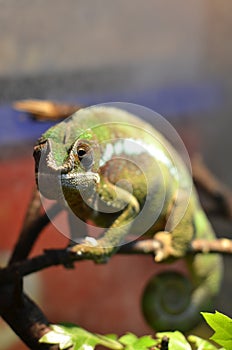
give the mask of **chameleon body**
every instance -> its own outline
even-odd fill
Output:
[[[191,176],[177,153],[164,137],[150,125],[132,114],[116,108],[99,106],[80,110],[67,119],[51,128],[41,136],[34,150],[37,182],[41,192],[45,197],[58,200],[84,222],[92,222],[96,225],[105,228],[103,234],[96,240],[87,238],[70,248],[75,253],[93,257],[95,261],[102,262],[115,253],[120,245],[126,242],[127,238],[152,237],[160,244],[154,252],[156,262],[170,261],[185,257],[191,282],[189,306],[180,312],[194,324],[193,317],[201,311],[209,309],[212,299],[218,292],[220,286],[222,271],[221,257],[216,254],[200,254],[184,257],[192,239],[196,238],[211,239],[215,237],[213,230],[199,203],[196,192],[191,186]],[[160,327],[147,316],[148,321],[156,328],[164,329],[176,327],[177,312],[175,308],[174,312],[166,310],[167,318],[172,316],[172,322],[164,321]],[[73,240],[77,240],[75,234],[79,237],[80,232],[74,232]],[[183,317],[183,324],[187,322]],[[89,234],[81,232],[84,236]]]

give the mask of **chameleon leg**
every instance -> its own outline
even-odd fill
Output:
[[[82,255],[86,257],[94,260],[98,262],[103,262],[107,261],[110,256],[115,253],[122,242],[123,238],[128,234],[133,223],[133,220],[139,212],[140,208],[139,204],[137,200],[132,194],[125,190],[112,184],[104,186],[104,194],[105,198],[111,198],[111,200],[107,200],[107,205],[120,211],[121,213],[115,220],[111,225],[105,232],[103,236],[97,240],[85,240],[83,244],[78,244],[70,248],[70,251],[81,256]],[[106,191],[110,191],[111,196],[107,196]],[[114,195],[117,194],[112,199],[112,191],[114,191]],[[122,212],[120,208],[124,208]],[[98,192],[102,195],[101,191]]]
[[[158,262],[165,260],[169,258],[179,258],[184,256],[188,248],[189,242],[191,242],[195,232],[195,228],[193,220],[194,214],[194,210],[195,204],[193,200],[190,200],[186,209],[186,211],[184,206],[187,202],[187,194],[183,193],[175,200],[167,214],[166,219],[166,230],[157,232],[154,236],[154,239],[159,242],[160,242],[160,246],[155,253],[155,261]]]

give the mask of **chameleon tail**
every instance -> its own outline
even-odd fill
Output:
[[[153,277],[149,282],[144,292],[142,299],[142,307],[145,318],[152,328],[158,331],[171,330],[179,330],[184,332],[192,329],[201,321],[200,311],[212,311],[215,297],[219,293],[223,271],[222,257],[218,254],[214,254],[199,253],[185,258],[189,273],[187,277],[178,272],[172,271],[164,272]],[[195,220],[196,234],[197,238],[209,239],[213,239],[215,236],[211,226],[202,210],[198,209],[195,216]]]
[[[157,331],[178,330],[185,332],[191,330],[200,322],[201,318],[200,311],[211,311],[213,306],[214,300],[220,288],[222,264],[220,255],[215,255],[203,254],[193,257],[194,261],[187,263],[191,268],[190,277],[175,271],[166,271],[152,277],[145,288],[142,299],[142,308],[145,319],[151,327]],[[205,269],[206,265],[212,265],[208,270]]]
[[[148,323],[157,331],[178,330],[185,332],[194,328],[202,319],[200,313],[202,311],[212,311],[215,298],[219,292],[223,273],[223,269],[222,258],[220,254],[214,254],[198,253],[198,254],[185,256],[185,260],[188,268],[188,276],[172,271],[164,272],[152,278],[145,289],[142,300],[142,306],[144,315]],[[216,238],[211,225],[198,202],[196,194],[192,199],[194,211],[192,227],[194,227],[194,238],[210,240]],[[183,232],[182,236],[175,233],[174,241],[178,243],[179,237],[183,239],[188,222],[182,228]],[[184,219],[188,218],[187,214]]]

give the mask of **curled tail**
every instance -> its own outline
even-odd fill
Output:
[[[200,311],[212,311],[213,309],[215,298],[219,292],[223,273],[222,257],[218,254],[213,254],[199,253],[193,256],[188,256],[185,258],[188,269],[188,274],[187,276],[175,271],[166,271],[154,276],[148,283],[143,294],[142,301],[142,307],[145,318],[150,326],[157,331],[178,330],[185,332],[191,330],[200,322],[201,318]],[[196,229],[196,238],[209,239],[213,239],[215,236],[211,226],[203,212],[200,208],[196,213],[196,217],[194,218]]]
[[[142,306],[144,317],[150,326],[157,331],[178,330],[185,332],[191,330],[200,322],[201,318],[200,311],[213,311],[214,300],[219,291],[221,282],[222,262],[220,256],[206,254],[201,256],[197,255],[191,263],[191,276],[186,276],[181,273],[173,271],[166,271],[154,276],[148,283],[143,294],[142,301]],[[206,269],[208,263],[212,266]]]

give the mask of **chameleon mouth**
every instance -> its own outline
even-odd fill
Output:
[[[78,191],[85,190],[93,186],[100,181],[100,176],[96,173],[91,172],[81,173],[72,173],[72,172],[64,174],[60,174],[44,173],[36,173],[36,180],[38,188],[41,194],[48,199],[52,199],[56,200],[63,197],[63,189],[66,188]]]
[[[94,184],[99,183],[100,179],[99,175],[96,173],[91,172],[81,173],[75,173],[69,172],[71,173],[61,174],[59,176],[61,181],[61,185],[65,187],[74,188],[78,190],[80,190],[85,189]]]

